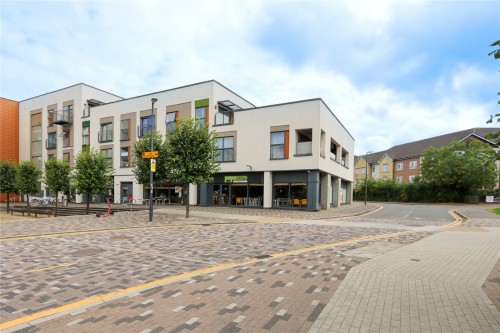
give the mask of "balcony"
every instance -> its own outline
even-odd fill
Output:
[[[54,113],[53,122],[53,124],[59,125],[63,125],[72,124],[73,122],[73,110],[59,110]]]
[[[215,122],[214,124],[217,125],[229,125],[233,124],[234,120],[234,112],[230,111],[218,111],[220,112],[216,113],[214,118]]]
[[[101,142],[109,142],[113,141],[113,131],[111,130],[106,130],[104,131],[99,131],[98,134],[98,141]]]
[[[297,142],[296,151],[296,155],[299,156],[308,156],[312,155],[312,143],[311,141],[307,141],[305,142]]]

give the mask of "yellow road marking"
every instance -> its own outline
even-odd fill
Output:
[[[232,262],[196,270],[169,277],[164,278],[146,283],[121,290],[87,298],[82,300],[55,308],[42,311],[10,321],[4,323],[0,323],[0,330],[27,323],[34,320],[72,310],[76,308],[98,304],[119,296],[141,291],[150,287],[166,284],[182,279],[212,272],[239,265],[250,263],[259,260],[255,258],[249,258],[236,262]],[[393,233],[387,233],[362,237],[333,243],[325,244],[299,249],[281,252],[271,255],[271,257],[278,257],[305,252],[313,250],[326,248],[381,238],[385,238],[412,233],[416,233],[419,231],[413,230]]]
[[[49,270],[55,269],[72,266],[79,264],[81,262],[71,262],[73,263],[69,263],[53,266],[37,269],[33,269],[24,271],[23,273],[32,273]]]
[[[462,221],[462,216],[453,210],[449,210],[448,213],[456,220],[443,226],[446,228],[451,228],[459,225],[462,224],[463,220]],[[465,220],[466,222],[466,219]]]

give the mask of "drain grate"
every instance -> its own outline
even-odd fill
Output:
[[[416,259],[415,260],[414,258],[409,260],[413,261],[420,261],[420,259]]]
[[[270,255],[265,254],[263,255],[256,256],[253,258],[258,259],[265,259],[273,257]]]
[[[208,226],[212,226],[212,224],[202,224],[202,226],[207,227]]]

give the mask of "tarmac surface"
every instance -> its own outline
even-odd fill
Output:
[[[185,219],[183,207],[156,207],[153,222],[148,222],[148,212],[122,212],[109,217],[77,216],[0,222],[0,239],[0,328],[5,332],[227,332],[500,332],[500,219],[482,206],[457,206],[454,210],[470,218],[464,223],[450,215],[449,220],[383,220],[360,215],[382,209],[378,204],[354,204],[325,212],[313,212],[235,208],[191,207],[191,218]]]

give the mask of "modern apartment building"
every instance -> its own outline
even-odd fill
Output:
[[[43,162],[52,157],[66,159],[71,163],[84,146],[94,147],[105,154],[115,169],[113,188],[109,189],[115,204],[132,197],[136,200],[149,199],[149,184],[138,184],[132,172],[132,151],[135,142],[153,128],[164,134],[176,125],[176,118],[193,117],[208,124],[210,129],[217,133],[220,169],[211,184],[189,185],[190,205],[249,206],[268,208],[279,207],[313,210],[326,209],[351,202],[354,158],[354,139],[321,99],[315,99],[258,107],[216,81],[212,80],[126,99],[84,84],[80,84],[21,101],[19,122],[20,136],[19,146],[20,160],[33,159],[43,168]],[[174,180],[155,179],[153,198],[165,198],[168,203],[182,202],[181,185]],[[152,110],[152,98],[157,99]],[[41,183],[41,191],[47,192]],[[83,199],[76,196],[77,203]],[[92,200],[103,200],[98,196]]]
[[[368,165],[368,179],[388,179],[393,180],[399,183],[405,183],[412,182],[414,178],[420,175],[420,165],[422,160],[422,156],[425,150],[430,147],[437,148],[448,145],[455,141],[461,142],[474,140],[483,142],[496,149],[499,147],[492,141],[487,139],[486,136],[499,130],[500,128],[473,128],[469,129],[421,140],[395,146],[387,150],[355,157],[354,176],[355,184],[365,180],[365,169]]]
[[[19,160],[19,103],[5,98],[0,98],[0,160],[5,161],[11,161],[17,163]],[[7,200],[7,194],[0,194],[0,202]],[[10,199],[17,200],[19,199],[16,195],[10,195]]]

